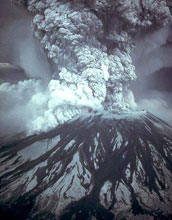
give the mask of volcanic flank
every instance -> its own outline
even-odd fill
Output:
[[[172,184],[172,128],[158,118],[147,112],[141,112],[117,114],[101,113],[92,113],[84,115],[80,115],[49,132],[27,137],[21,140],[1,145],[0,152],[0,166],[1,170],[0,191],[1,215],[5,216],[10,215],[9,212],[18,219],[43,219],[50,220],[55,219],[66,220],[75,219],[79,220],[90,219],[143,219],[146,215],[146,219],[170,219],[172,216],[172,200],[171,196]],[[140,217],[136,218],[135,215]]]

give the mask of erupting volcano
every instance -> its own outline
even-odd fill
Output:
[[[0,46],[2,50],[0,54],[0,125],[0,218],[18,220],[141,220],[145,219],[166,220],[172,219],[172,127],[155,115],[159,115],[171,122],[171,96],[172,88],[169,80],[171,76],[172,34],[171,28],[172,20],[172,5],[170,0],[26,0],[13,0],[13,5],[6,0],[2,0],[2,9],[0,9],[0,26],[4,31],[0,32]],[[8,12],[12,19],[6,19],[4,11]],[[153,110],[151,114],[148,110],[139,110],[145,108]],[[161,77],[162,83],[158,83]]]

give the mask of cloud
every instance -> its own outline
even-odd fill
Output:
[[[0,136],[15,134],[26,131],[28,129],[29,125],[32,121],[33,120],[43,113],[46,107],[46,98],[45,88],[43,87],[41,82],[37,80],[27,80],[14,85],[12,85],[8,83],[4,83],[0,85],[0,98],[1,102],[0,109]]]
[[[30,80],[13,84],[0,84],[0,96],[1,102],[0,111],[1,135],[9,134],[15,134],[21,131],[26,131],[30,134],[36,132],[45,131],[62,123],[70,119],[78,113],[87,111],[90,109],[98,109],[105,108],[109,110],[127,110],[135,107],[135,103],[133,95],[129,89],[128,84],[135,79],[134,62],[138,76],[138,80],[133,87],[140,107],[149,106],[150,111],[161,112],[164,110],[170,109],[167,97],[164,96],[167,106],[155,95],[151,91],[147,89],[147,75],[165,66],[171,65],[170,61],[171,47],[164,46],[168,40],[169,36],[169,26],[164,28],[142,34],[136,36],[136,48],[133,54],[133,63],[130,54],[132,46],[132,40],[129,31],[125,30],[119,30],[125,26],[117,25],[113,26],[113,22],[109,23],[109,33],[103,34],[104,24],[100,18],[93,13],[93,10],[86,6],[78,0],[74,8],[70,1],[66,1],[61,4],[57,1],[42,3],[35,1],[29,1],[29,10],[33,12],[39,12],[35,16],[31,15],[23,8],[18,8],[2,0],[1,17],[2,32],[0,34],[0,45],[2,49],[0,52],[0,61],[11,63],[24,69],[25,73]],[[140,17],[133,17],[137,15],[134,10],[133,5],[128,3],[121,8],[126,6],[130,8],[127,14],[123,14],[129,24],[136,25],[150,25],[151,19],[161,11],[155,10],[147,23],[141,24]],[[95,5],[98,14],[103,6],[104,12],[108,14],[108,10],[104,5]],[[31,24],[33,18],[34,32],[40,42],[34,37]],[[53,64],[51,68],[44,51]],[[8,19],[5,18],[4,9],[8,14]],[[117,18],[114,12],[113,21]],[[120,18],[116,20],[120,23]],[[132,9],[132,17],[130,15]],[[159,16],[155,16],[156,20]]]
[[[11,63],[24,69],[25,73],[28,78],[37,78],[45,80],[45,81],[50,79],[52,74],[51,73],[51,69],[46,56],[43,50],[40,45],[40,44],[34,36],[32,29],[32,22],[33,16],[28,13],[26,9],[14,5],[8,0],[3,0],[0,9],[0,24],[1,28],[0,37],[0,48],[1,46],[0,55],[0,63]]]
[[[146,99],[141,99],[138,103],[138,109],[140,110],[145,109],[149,111],[158,117],[159,117],[164,120],[168,123],[172,125],[172,107],[170,107],[166,101],[160,98],[153,99],[153,98],[148,99],[144,98]]]
[[[169,42],[172,40],[170,26],[167,26],[155,31],[152,30],[148,33],[138,35],[136,38],[136,47],[132,54],[132,58],[136,68],[136,73],[138,78],[132,86],[136,99],[139,110],[144,108],[150,111],[154,114],[165,120],[170,123],[172,123],[172,118],[171,114],[172,110],[171,100],[172,96],[171,92],[169,88],[169,83],[166,87],[165,84],[168,80],[167,78],[166,69],[172,67],[171,57],[172,55],[172,44]],[[159,74],[159,70],[161,70],[161,79]],[[160,84],[158,80],[163,80]],[[159,84],[159,90],[157,89]],[[163,88],[160,87],[162,84]],[[156,87],[156,83],[158,84]]]

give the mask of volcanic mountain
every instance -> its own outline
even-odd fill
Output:
[[[108,220],[117,219],[172,219],[172,127],[150,113],[144,111],[142,112],[113,114],[107,113],[92,113],[80,115],[48,132],[30,136],[22,139],[10,141],[10,143],[1,143],[0,152],[0,211],[2,219],[7,219],[8,217],[12,219],[43,220],[69,220],[104,219]]]

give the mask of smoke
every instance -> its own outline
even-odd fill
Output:
[[[43,87],[41,81],[35,80],[27,80],[14,85],[9,84],[11,83],[4,83],[0,85],[0,98],[1,102],[0,109],[0,136],[10,135],[15,134],[17,134],[28,131],[29,127],[31,126],[30,123],[36,118],[40,115],[42,114],[46,107],[46,96],[41,94],[45,94],[43,90]]]
[[[3,125],[0,131],[1,135],[18,133],[21,131],[25,131],[30,134],[50,129],[72,118],[79,113],[91,110],[124,111],[131,111],[136,108],[135,100],[130,87],[131,82],[136,79],[136,72],[138,75],[139,88],[136,82],[133,86],[133,91],[136,91],[136,98],[141,108],[148,103],[150,97],[146,96],[146,80],[148,75],[163,67],[170,66],[170,58],[166,55],[171,53],[171,48],[164,46],[170,34],[168,23],[170,22],[171,16],[169,8],[165,2],[155,1],[151,4],[144,5],[137,1],[130,1],[122,2],[118,0],[114,3],[112,0],[104,1],[67,1],[47,0],[43,1],[35,0],[28,0],[28,10],[14,6],[8,1],[3,0],[1,9],[1,24],[2,30],[0,36],[0,45],[2,49],[0,53],[0,61],[11,63],[22,68],[29,79],[18,83],[14,85],[4,83],[0,85],[0,96],[2,105],[0,107],[0,123]],[[153,31],[154,26],[165,26],[165,28]],[[134,42],[136,42],[136,48],[131,57]],[[156,101],[156,96],[152,96],[151,99]],[[28,11],[33,12],[34,16],[28,13]],[[158,112],[161,107],[155,107]],[[8,11],[8,16],[3,11]],[[162,54],[157,57],[157,53]],[[139,27],[138,35],[136,34]],[[155,106],[159,105],[154,102]],[[149,33],[148,30],[153,29]]]

